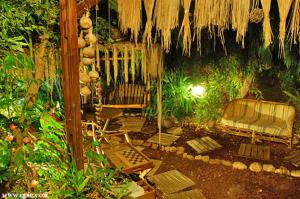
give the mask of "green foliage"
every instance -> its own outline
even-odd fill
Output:
[[[198,99],[195,110],[196,114],[196,118],[202,123],[211,120],[215,120],[219,118],[222,114],[224,105],[237,97],[241,88],[244,76],[248,75],[248,71],[243,71],[246,73],[241,75],[241,63],[236,57],[232,56],[231,57],[225,58],[220,59],[216,65],[212,67],[210,73],[207,77],[202,75],[202,82],[204,82],[206,87],[206,92],[203,97]]]
[[[0,54],[5,54],[5,52],[10,52],[23,51],[23,48],[32,44],[31,39],[37,39],[39,35],[47,33],[50,37],[58,39],[58,37],[54,35],[53,30],[58,23],[58,18],[59,14],[58,9],[58,0],[13,0],[15,1],[7,0],[2,0],[0,3],[0,22],[1,20],[0,27],[1,30],[0,35]]]
[[[7,179],[5,174],[8,168],[11,157],[11,151],[9,149],[9,143],[7,141],[1,140],[0,141],[0,173],[0,182],[1,184],[4,180],[8,180]]]
[[[162,82],[163,84],[162,96],[163,100],[162,107],[162,112],[164,116],[172,116],[178,119],[185,117],[193,113],[193,108],[196,98],[191,94],[192,82],[190,78],[181,71],[175,71],[173,72],[165,72]],[[157,112],[156,106],[157,102],[157,98],[156,89],[152,88],[153,96],[154,103],[152,107],[147,109],[148,116],[154,116]],[[156,84],[155,82],[153,86]]]

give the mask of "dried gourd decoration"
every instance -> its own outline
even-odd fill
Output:
[[[82,89],[81,87],[80,93],[84,96],[89,96],[91,94],[91,90],[86,86],[85,85]]]
[[[90,28],[87,35],[85,37],[85,41],[89,44],[95,44],[97,42],[97,38],[96,35],[93,34],[93,28]]]
[[[93,81],[97,80],[99,78],[99,74],[98,73],[95,69],[95,65],[93,63],[92,69],[93,70],[89,72],[89,76],[92,80]]]
[[[91,91],[87,86],[83,86],[85,87],[81,88],[80,92],[83,97],[84,97],[83,103],[86,104],[87,102],[87,98],[90,94],[91,96]]]
[[[87,84],[91,82],[89,81],[91,81],[89,76],[86,72],[86,69],[83,63],[81,61],[80,64],[80,69],[79,78],[82,83]]]
[[[78,38],[78,48],[84,48],[86,46],[86,42],[83,37],[83,30],[82,32],[81,30],[80,35]]]
[[[92,21],[89,16],[90,16],[90,14],[88,10],[87,13],[82,16],[80,20],[80,24],[81,28],[86,29],[88,29],[92,27]]]
[[[90,65],[94,63],[95,61],[95,59],[91,58],[84,57],[83,59],[82,57],[82,63],[85,65]]]
[[[92,45],[91,43],[91,45],[83,49],[83,56],[89,58],[94,58],[95,56],[95,49]]]

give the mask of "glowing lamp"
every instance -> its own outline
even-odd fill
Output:
[[[193,86],[191,91],[192,95],[199,97],[204,95],[205,91],[205,88],[203,86],[199,85],[197,86]]]

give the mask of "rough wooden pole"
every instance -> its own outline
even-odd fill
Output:
[[[77,9],[76,0],[60,0],[60,21],[61,41],[62,57],[62,61],[64,100],[64,105],[66,124],[67,141],[72,150],[72,153],[77,165],[77,169],[83,169],[84,164],[83,160],[83,148],[81,126],[81,113],[80,94],[78,58],[77,19]]]

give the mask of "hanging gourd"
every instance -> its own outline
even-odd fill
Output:
[[[83,37],[83,30],[82,32],[81,30],[80,35],[78,38],[78,48],[84,48],[86,45],[86,43]]]
[[[81,28],[86,29],[88,29],[92,27],[92,20],[89,18],[90,14],[88,10],[87,13],[81,17],[80,22],[80,24]]]
[[[84,72],[82,72],[79,74],[80,80],[81,82],[85,84],[86,84],[90,83],[90,79],[89,75]]]
[[[91,94],[91,90],[86,86],[85,85],[82,89],[81,87],[80,93],[84,96],[89,96]]]
[[[93,30],[92,26],[89,30],[88,34],[85,36],[85,41],[89,44],[95,44],[97,42],[97,38],[96,35],[93,34]]]
[[[82,63],[85,65],[90,65],[94,63],[95,61],[95,59],[91,58],[84,57],[83,59],[82,57]]]
[[[93,81],[94,81],[99,78],[99,74],[98,73],[95,69],[95,64],[93,64],[92,69],[93,70],[89,72],[89,76],[92,80]]]
[[[95,49],[92,45],[91,43],[90,46],[87,47],[83,49],[83,56],[89,58],[94,58],[95,56]]]

